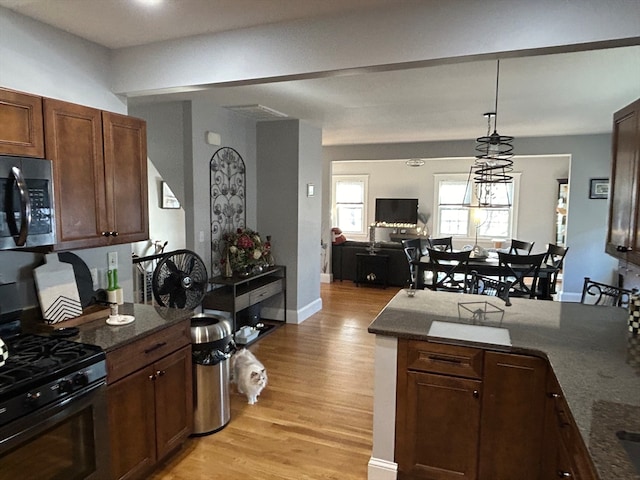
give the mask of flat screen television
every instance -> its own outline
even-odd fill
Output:
[[[418,199],[394,198],[376,198],[375,221],[387,223],[417,224],[418,208]]]

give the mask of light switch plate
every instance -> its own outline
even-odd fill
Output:
[[[108,265],[109,269],[112,269],[117,268],[118,263],[117,252],[109,252],[108,255]]]

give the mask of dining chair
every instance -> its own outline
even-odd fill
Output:
[[[637,290],[630,290],[614,286],[591,280],[590,277],[584,277],[584,281],[581,299],[580,303],[593,305],[612,306],[627,308],[629,307],[630,297]]]
[[[543,263],[544,266],[553,270],[546,274],[549,276],[548,283],[549,290],[548,294],[552,295],[557,293],[557,283],[558,277],[562,269],[564,259],[568,251],[569,247],[564,247],[553,244],[548,244],[547,251]]]
[[[413,287],[415,288],[424,289],[424,283],[418,281],[419,269],[418,267],[422,253],[420,239],[408,239],[402,240],[403,249],[408,262],[409,267],[410,281]]]
[[[529,242],[513,239],[512,238],[510,248],[508,254],[524,255],[530,255],[535,242]]]
[[[504,301],[506,306],[510,306],[511,304],[509,297],[511,282],[507,281],[502,281],[495,278],[478,274],[478,271],[472,270],[468,286],[468,293],[472,294],[492,296],[498,297]]]
[[[452,242],[452,237],[432,238],[428,238],[429,244],[429,248],[436,250],[452,252],[453,251]]]
[[[467,287],[466,282],[468,274],[468,265],[471,251],[453,252],[442,251],[431,248],[428,249],[429,261],[428,267],[431,272],[431,283],[426,285],[426,287],[435,290],[441,290],[459,292],[465,292]]]
[[[534,254],[532,255],[522,255],[498,252],[499,267],[500,273],[500,280],[513,282],[510,289],[510,296],[515,297],[519,297],[536,298],[540,267],[547,253]]]

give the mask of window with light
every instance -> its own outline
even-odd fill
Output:
[[[333,176],[334,208],[334,212],[335,226],[339,227],[344,233],[361,234],[366,234],[368,230],[366,223],[367,214],[366,209],[366,205],[368,176],[353,176]]]
[[[473,238],[476,234],[476,228],[478,238],[509,238],[513,236],[514,226],[514,217],[519,181],[519,174],[514,174],[513,182],[505,184],[498,184],[490,186],[490,193],[497,203],[506,204],[512,203],[512,207],[496,208],[482,208],[482,209],[463,207],[462,203],[473,203],[477,198],[477,188],[467,188],[468,174],[451,174],[449,175],[436,175],[434,184],[436,188],[435,197],[437,219],[433,222],[436,226],[435,236],[456,236]]]

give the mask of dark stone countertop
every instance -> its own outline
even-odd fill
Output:
[[[593,459],[601,479],[640,480],[640,476],[634,469],[625,451],[614,435],[619,430],[640,432],[640,337],[628,333],[628,312],[621,308],[583,305],[576,303],[520,299],[512,299],[513,306],[506,307],[500,299],[490,297],[424,290],[417,291],[415,297],[408,297],[402,289],[380,313],[369,327],[369,332],[394,337],[434,341],[433,337],[427,335],[433,321],[507,328],[512,346],[496,345],[478,342],[473,339],[436,339],[442,342],[538,356],[548,359],[555,373],[574,418]],[[484,302],[505,312],[502,320],[499,313],[487,314],[483,322],[473,321],[469,312],[458,303],[474,303],[473,308],[484,308]]]
[[[125,303],[119,306],[119,314],[134,315],[135,320],[128,325],[116,326],[108,325],[105,319],[96,320],[79,326],[80,334],[72,339],[75,341],[99,346],[107,353],[134,341],[170,326],[193,316],[194,311],[138,304]]]

